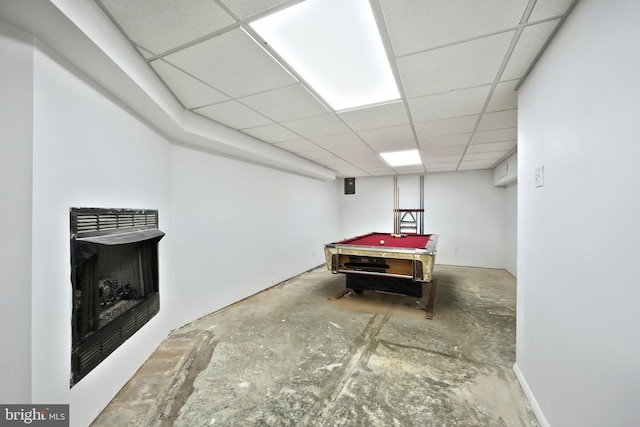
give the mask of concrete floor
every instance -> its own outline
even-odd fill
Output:
[[[426,320],[424,311],[409,307],[415,298],[370,292],[352,298],[330,299],[344,289],[345,276],[332,274],[323,267],[304,274],[181,328],[168,337],[91,426],[415,426],[538,426],[512,370],[515,359],[515,279],[505,271],[437,265],[433,271],[439,282],[434,320]]]

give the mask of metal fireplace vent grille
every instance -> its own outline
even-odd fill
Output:
[[[70,385],[73,386],[148,322],[159,312],[158,257],[158,243],[165,234],[158,229],[158,210],[150,210],[99,208],[70,208],[71,279],[73,300],[72,309],[72,344]]]
[[[105,329],[97,332],[95,336],[88,345],[83,345],[78,353],[78,374],[81,378],[94,368],[125,341],[130,337],[159,312],[159,299],[156,294],[148,300],[135,307],[123,322],[116,322]]]
[[[152,211],[110,210],[106,211],[103,209],[97,210],[87,209],[86,212],[78,213],[76,217],[77,224],[76,235],[78,238],[122,231],[121,232],[158,228],[158,216],[157,211]]]

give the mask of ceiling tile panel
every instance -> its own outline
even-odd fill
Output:
[[[349,132],[349,129],[342,121],[332,114],[327,114],[323,116],[310,117],[305,119],[296,120],[282,123],[282,125],[296,133],[306,138],[312,138],[317,136],[332,135]]]
[[[409,125],[409,119],[403,102],[395,102],[387,104],[342,112],[338,114],[352,129],[357,131],[405,124]]]
[[[316,149],[318,150],[313,150],[301,152],[298,153],[300,156],[311,160],[330,159],[332,159],[336,157],[334,154],[326,150],[322,149]]]
[[[384,168],[368,168],[367,167],[366,172],[373,176],[379,176],[392,175],[395,173],[392,168],[386,167],[382,167]]]
[[[230,98],[215,89],[169,64],[161,60],[156,60],[150,63],[156,71],[184,106],[185,108],[190,109],[195,108],[227,100]]]
[[[429,156],[423,152],[422,155],[425,165],[431,165],[439,163],[459,162],[462,157],[461,155],[438,156]]]
[[[515,89],[519,81],[520,80],[513,80],[511,81],[501,82],[497,84],[487,107],[486,111],[488,112],[513,109],[517,109],[517,92]]]
[[[457,169],[457,171],[463,171],[480,170],[484,170],[489,168],[493,165],[490,163],[484,163],[480,164],[461,164]]]
[[[373,150],[379,153],[390,151],[399,151],[416,149],[416,144],[415,140],[411,139],[406,139],[404,140],[392,140],[376,142],[371,143],[367,143]]]
[[[418,122],[414,124],[415,129],[418,137],[428,137],[452,134],[467,133],[473,131],[478,120],[479,115],[470,115],[468,116],[455,117],[444,119],[436,120],[425,122]]]
[[[375,154],[370,148],[365,145],[361,146],[353,147],[352,146],[342,147],[334,147],[327,150],[338,156],[346,159],[352,163],[356,164],[355,163],[360,157],[373,155]],[[355,161],[351,161],[352,158]]]
[[[353,166],[337,166],[333,169],[341,175],[341,176],[350,177],[356,177],[367,176],[368,174],[360,169]]]
[[[334,168],[337,171],[343,173],[344,176],[353,176],[350,174],[360,174],[357,176],[362,176],[363,172],[362,170],[352,165],[347,163],[346,165],[339,165]]]
[[[339,119],[334,114],[328,114],[326,115],[318,116],[291,121],[283,122],[282,125],[302,136],[306,138],[310,138],[319,136],[332,135],[349,132],[349,128]]]
[[[426,170],[430,173],[453,172],[457,170],[457,164],[454,166],[444,167],[438,166],[440,167],[430,167]]]
[[[270,143],[274,143],[295,140],[299,139],[300,137],[294,133],[280,125],[275,123],[266,125],[243,130],[243,132],[254,137]]]
[[[478,160],[491,160],[496,161],[498,160],[508,153],[508,151],[502,151],[500,152],[496,152],[474,153],[466,153],[463,158],[463,161],[466,162]]]
[[[425,162],[425,166],[429,172],[432,168],[446,168],[455,170],[455,168],[459,165],[459,161],[450,161],[448,162]]]
[[[241,29],[236,29],[220,36],[202,42],[164,57],[167,61],[193,75],[231,97],[240,97],[290,85],[297,81]]]
[[[221,103],[192,110],[195,112],[211,119],[215,121],[236,129],[244,129],[272,123],[269,119],[250,109],[237,101],[229,101]]]
[[[462,145],[466,146],[469,142],[472,133],[465,133],[463,134],[458,134],[437,136],[433,137],[419,138],[419,143],[421,148],[428,147],[449,146]]]
[[[515,79],[523,77],[531,64],[542,49],[560,20],[555,20],[529,26],[524,28],[501,76],[500,80],[502,81]]]
[[[497,160],[491,159],[482,159],[464,160],[464,158],[460,165],[461,167],[468,166],[483,166],[487,167],[492,165]]]
[[[322,104],[305,88],[301,84],[297,84],[246,97],[240,99],[241,102],[277,122],[287,121],[329,113],[329,110]],[[285,98],[288,102],[282,102]]]
[[[495,142],[511,141],[517,139],[517,128],[509,128],[507,129],[502,129],[479,132],[477,132],[472,136],[471,144],[475,144]]]
[[[528,22],[533,22],[541,20],[559,16],[565,13],[574,0],[537,0],[534,8],[529,18]]]
[[[350,164],[344,160],[336,156],[332,157],[334,158],[321,159],[317,160],[317,162],[325,166],[332,167],[337,166],[344,167],[348,167]]]
[[[465,150],[465,146],[442,146],[438,147],[421,147],[420,151],[424,157],[422,158],[454,155],[459,155],[463,154]]]
[[[491,86],[488,85],[475,88],[452,91],[440,94],[408,99],[409,108],[414,121],[420,122],[476,114],[480,113],[485,102]]]
[[[457,169],[461,171],[466,170],[478,170],[487,169],[494,165],[495,161],[493,160],[472,160],[474,161],[462,162]]]
[[[148,60],[151,58],[156,56],[155,54],[139,46],[136,46],[136,47],[139,52],[144,58]]]
[[[516,147],[517,143],[514,139],[514,141],[509,141],[489,143],[477,144],[472,144],[468,147],[467,152],[468,154],[473,153],[477,153],[499,151],[509,151]]]
[[[402,83],[407,97],[414,97],[443,92],[461,88],[473,87],[493,83],[513,37],[514,31],[502,33],[466,42],[415,54],[397,59],[397,63]]]
[[[487,113],[483,115],[478,126],[478,131],[484,131],[496,129],[513,128],[517,126],[517,110],[509,110]]]
[[[310,138],[310,140],[319,146],[326,149],[330,149],[338,147],[367,147],[363,142],[356,134],[351,132],[347,133],[339,134],[317,137]]]
[[[393,169],[397,171],[400,174],[420,174],[425,172],[425,170],[424,166],[420,165],[413,165],[411,166],[401,166],[393,167]]]
[[[454,1],[448,0],[381,0],[380,2],[394,52],[398,56],[446,45],[515,28],[523,16],[528,0],[458,0]]]
[[[278,147],[294,153],[299,153],[311,151],[316,151],[320,148],[308,140],[300,139],[298,140],[281,142],[273,144]]]
[[[367,174],[363,176],[374,176],[393,175],[394,171],[390,168],[386,167],[368,167],[366,168],[362,168],[363,172]],[[384,173],[380,172],[382,171],[387,171]]]
[[[356,166],[364,169],[373,168],[382,168],[386,167],[386,163],[381,159],[375,155],[365,156],[364,155],[359,158],[351,162]]]
[[[105,8],[119,24],[130,38],[138,45],[156,54],[160,54],[237,22],[212,0],[184,0],[179,2],[172,0],[99,0]]]
[[[221,2],[226,6],[240,19],[246,19],[255,15],[264,13],[283,5],[294,4],[302,0],[291,1],[293,0],[222,0]]]
[[[368,163],[358,162],[353,165],[367,172],[371,169],[378,170],[389,167],[381,160],[376,161],[378,162],[372,162]]]
[[[400,125],[396,126],[393,126],[376,129],[358,131],[358,134],[366,143],[371,144],[381,143],[390,141],[409,140],[413,140],[414,136],[410,126],[408,125]]]

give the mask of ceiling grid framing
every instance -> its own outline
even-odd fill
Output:
[[[268,0],[247,4],[233,0],[207,0],[215,4],[214,9],[202,0],[184,0],[185,16],[198,16],[201,7],[217,11],[216,21],[221,26],[195,35],[187,41],[171,34],[169,28],[176,28],[179,22],[171,22],[163,36],[171,47],[160,52],[149,49],[144,29],[158,24],[162,11],[156,10],[171,0],[94,0],[184,108],[212,120],[333,170],[340,176],[366,176],[416,174],[474,169],[491,169],[517,150],[517,139],[505,140],[499,136],[514,125],[509,119],[513,114],[493,114],[512,110],[488,109],[515,105],[518,88],[578,0],[490,0],[479,5],[471,0],[461,0],[455,3],[444,0],[368,0],[399,92],[405,118],[401,124],[375,119],[385,112],[394,111],[387,103],[370,105],[355,109],[357,114],[348,114],[354,110],[336,111],[249,25],[254,21],[297,4],[302,0]],[[232,57],[221,57],[217,64],[212,58],[196,57],[214,52],[220,47],[211,44],[209,50],[200,47],[239,29],[267,55],[258,61],[249,58],[246,64],[259,64],[263,61],[271,61],[292,78],[289,82],[272,74],[276,69],[245,69],[243,77],[259,83],[245,91],[239,91],[221,80],[203,78],[206,69],[219,68],[233,70]],[[390,167],[380,158],[380,152],[407,149],[409,143],[419,151],[422,161],[421,167]],[[492,55],[480,55],[478,66],[497,70],[490,82],[477,77],[467,78],[464,73],[474,73],[476,67],[460,68],[470,48],[491,49]],[[278,103],[293,105],[320,105],[327,113],[300,119],[301,111],[277,111]],[[420,69],[419,57],[444,59],[442,70]],[[244,107],[249,115],[225,119],[224,109],[235,104]],[[499,61],[487,63],[502,48],[500,44],[511,31],[513,35]],[[228,52],[238,49],[237,56],[254,54],[239,44],[225,47]],[[342,140],[344,145],[320,145],[313,140],[319,138]],[[176,56],[191,48],[192,60],[176,61]],[[172,82],[165,65],[180,73],[180,80]],[[315,125],[330,118],[336,125],[313,130]],[[207,99],[211,101],[194,107],[183,99]],[[420,38],[421,31],[438,31],[436,39]],[[407,83],[422,89],[418,95],[407,93]],[[212,92],[195,94],[199,85],[206,85]],[[482,126],[490,115],[493,128],[484,130]],[[471,130],[465,124],[472,115],[477,116]],[[386,143],[370,136],[377,133],[386,136]],[[132,22],[140,25],[134,36],[130,33]],[[307,95],[291,88],[298,85],[306,89]],[[316,114],[322,110],[309,106],[309,114]],[[193,68],[194,60],[200,61],[201,71]],[[467,134],[464,146],[459,142],[461,134]],[[424,136],[445,131],[441,136]]]

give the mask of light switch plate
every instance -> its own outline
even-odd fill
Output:
[[[535,188],[544,186],[544,166],[540,166],[535,169]]]

